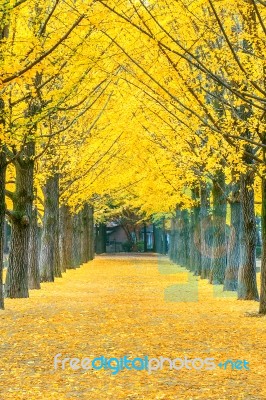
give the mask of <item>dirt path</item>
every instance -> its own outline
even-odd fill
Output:
[[[0,312],[1,324],[0,399],[54,400],[73,399],[96,400],[127,399],[131,400],[176,399],[259,400],[266,399],[265,375],[266,318],[251,317],[259,306],[254,302],[237,301],[234,295],[225,299],[220,287],[213,288],[204,281],[200,281],[168,262],[166,257],[136,255],[123,255],[98,256],[94,261],[76,270],[71,270],[53,284],[43,284],[41,291],[31,291],[31,299],[6,300],[6,310]],[[90,369],[72,370],[67,362],[65,370],[61,369],[62,359],[66,357],[82,359],[86,357],[92,359],[99,356],[119,358],[126,356],[131,360],[137,357],[180,359],[213,358],[216,364],[228,360],[245,360],[249,362],[249,370],[232,370],[230,364],[224,369],[217,367],[213,370],[180,368],[182,360],[176,362],[177,369],[169,370],[169,362],[165,361],[164,367],[150,372],[124,369],[116,374],[109,369],[94,370]],[[58,369],[54,370],[54,357],[60,353]],[[153,369],[158,364],[154,360]]]

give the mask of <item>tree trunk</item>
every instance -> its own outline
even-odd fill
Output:
[[[81,253],[81,257],[82,263],[87,263],[90,259],[90,212],[90,208],[88,204],[86,203],[83,208],[82,213],[82,238]]]
[[[60,231],[59,229],[60,241],[60,259],[61,271],[65,272],[67,268],[68,269],[74,269],[72,261],[72,253],[73,243],[72,245],[73,237],[73,227],[72,216],[70,212],[69,206],[65,205],[61,205],[59,213],[59,219],[60,225],[59,223]]]
[[[8,254],[9,252],[9,245],[10,235],[11,233],[10,226],[5,218],[4,235],[4,253]]]
[[[232,195],[230,201],[230,233],[227,252],[227,264],[225,272],[224,291],[236,291],[238,284],[238,274],[240,262],[240,245],[242,225],[242,206],[240,200],[240,187],[239,183],[234,183],[232,189]]]
[[[262,233],[262,247],[261,268],[261,285],[260,302],[259,313],[262,314],[266,314],[266,178],[262,178],[262,215],[261,219]],[[265,156],[264,154],[264,158],[265,160]]]
[[[185,253],[185,258],[184,265],[187,269],[188,268],[190,261],[190,239],[189,218],[189,214],[188,210],[183,210],[182,212],[183,216],[184,230],[183,235],[184,239]]]
[[[93,260],[95,255],[95,248],[94,231],[94,211],[93,206],[89,206],[89,260]],[[103,251],[104,250],[106,242],[106,239],[104,245]]]
[[[5,188],[6,166],[6,158],[4,152],[0,151],[0,309],[4,309],[4,305],[3,282],[3,259],[4,237],[5,217]]]
[[[145,222],[143,227],[144,243],[144,251],[146,254],[147,250],[147,226]]]
[[[201,264],[201,278],[206,280],[209,276],[211,267],[211,225],[210,208],[209,189],[205,182],[201,183],[200,192],[200,242]]]
[[[241,188],[240,188],[242,208],[243,208],[243,234],[241,240],[241,258],[238,277],[238,299],[249,300],[258,300],[259,297],[258,292],[256,278],[256,223],[254,205],[254,179],[253,172],[249,171],[241,176],[240,181]]]
[[[226,192],[225,177],[224,172],[221,170],[216,173],[216,178],[213,182],[213,187],[212,191],[213,199],[213,212],[212,231],[213,235],[212,252],[211,266],[210,277],[210,283],[215,284],[223,284],[225,279],[226,259],[227,246],[226,239],[226,211],[227,207],[226,198]]]
[[[72,254],[72,263],[73,267],[79,267],[81,264],[81,240],[82,230],[81,225],[82,221],[81,216],[81,212],[78,212],[80,213],[74,215],[73,218],[73,236],[72,247],[73,245]]]
[[[154,238],[154,251],[159,254],[163,253],[162,252],[161,234],[161,230],[154,222],[153,226]]]
[[[175,245],[175,252],[174,259],[176,264],[181,265],[182,259],[182,250],[183,246],[182,239],[182,227],[181,212],[179,207],[176,208],[175,223],[175,231],[174,235]]]
[[[170,238],[169,255],[170,260],[173,261],[174,261],[175,253],[175,218],[171,218],[171,223]],[[153,250],[154,252],[154,249]]]
[[[266,315],[266,185],[265,170],[262,179],[261,185],[262,197],[261,219],[262,243],[261,266],[261,281],[260,302],[259,313]],[[266,69],[265,64],[263,68],[264,74],[264,87],[266,90]],[[264,147],[263,152],[263,159],[265,165],[266,163],[266,151]],[[266,145],[266,134],[264,131],[263,140],[263,144]],[[266,119],[264,111],[264,123]]]
[[[156,253],[157,251],[157,245],[156,230],[156,226],[154,222],[153,224],[153,252]]]
[[[166,254],[167,250],[167,240],[165,228],[165,222],[163,218],[160,223],[161,226],[159,226],[155,224],[153,226],[153,230],[155,247],[155,251],[160,254]]]
[[[40,289],[40,282],[39,265],[38,238],[38,231],[37,212],[37,208],[34,208],[32,212],[32,219],[30,225],[30,229],[29,252],[29,289]]]
[[[9,264],[7,273],[6,288],[6,296],[12,298],[24,298],[29,297],[28,286],[28,257],[29,249],[30,227],[32,213],[33,197],[33,184],[34,162],[32,158],[34,156],[35,146],[34,142],[30,142],[24,146],[24,148],[19,158],[14,163],[16,171],[16,190],[13,197],[13,211],[8,213],[11,220],[12,226],[11,245],[9,259]]]
[[[190,256],[189,241],[190,237],[189,236],[189,218],[187,210],[181,210],[178,208],[176,208],[176,215],[173,226],[174,228],[174,249],[170,250],[172,251],[174,250],[174,262],[181,266],[188,267],[190,262],[189,257]]]
[[[194,275],[201,275],[201,265],[200,242],[200,208],[198,204],[197,204],[191,208],[191,216],[190,239],[190,270],[194,272]],[[199,202],[199,189],[195,187],[192,191],[192,198],[196,203]]]
[[[190,211],[190,260],[188,268],[189,271],[194,271],[195,267],[195,258],[196,260],[195,251],[195,242],[194,238],[195,232],[195,216],[193,206]]]
[[[59,181],[57,173],[56,175],[49,177],[43,188],[44,200],[44,209],[43,226],[41,239],[40,262],[40,266],[41,282],[53,282],[55,276],[62,277],[59,262],[59,191]]]
[[[95,239],[96,243],[96,253],[99,254],[106,253],[106,225],[103,223],[99,223],[96,229],[96,235]]]
[[[162,247],[162,254],[166,254],[167,252],[167,243],[166,236],[165,223],[165,219],[163,216],[162,225],[161,233],[162,237],[161,235]]]

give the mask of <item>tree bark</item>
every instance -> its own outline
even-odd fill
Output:
[[[169,251],[169,259],[174,262],[175,254],[175,219],[173,216],[171,219],[170,240]],[[154,252],[154,249],[153,250]]]
[[[147,226],[145,222],[143,226],[144,243],[144,251],[146,254],[147,250]]]
[[[246,174],[242,174],[240,180],[240,186],[241,200],[243,211],[243,234],[241,238],[241,258],[238,277],[238,299],[249,300],[258,300],[259,298],[256,279],[256,223],[254,205],[254,173],[249,170]]]
[[[183,229],[182,236],[183,240],[184,256],[184,266],[187,268],[189,266],[190,260],[190,241],[189,218],[189,214],[188,210],[182,210],[181,213],[183,225]]]
[[[34,208],[32,212],[32,217],[30,225],[30,229],[29,252],[29,289],[39,289],[41,288],[40,284],[39,261],[39,257],[38,234],[38,229],[37,212],[37,208]]]
[[[44,207],[43,226],[41,238],[40,263],[40,273],[42,282],[53,282],[55,277],[62,277],[59,261],[59,179],[58,174],[56,174],[49,178],[42,189],[44,197]]]
[[[167,240],[165,226],[165,222],[163,217],[159,224],[153,224],[154,245],[154,251],[157,253],[162,254],[166,254],[167,250]]]
[[[16,159],[14,163],[16,171],[16,190],[13,197],[13,211],[8,213],[12,224],[11,245],[9,259],[9,263],[6,282],[6,296],[12,298],[25,298],[29,297],[28,286],[28,257],[29,249],[30,227],[32,213],[33,197],[33,184],[34,162],[32,158],[34,156],[35,148],[34,142],[30,142],[25,145],[20,157]]]
[[[162,247],[162,254],[166,254],[167,252],[167,243],[166,236],[165,223],[165,219],[163,216],[162,223],[161,235]]]
[[[96,243],[96,253],[99,254],[106,253],[106,224],[102,223],[99,223],[96,229],[96,235],[95,239]]]
[[[181,265],[182,259],[182,249],[183,245],[182,240],[182,228],[181,211],[179,207],[176,207],[175,221],[174,228],[175,229],[174,236],[174,247],[175,251],[174,258],[176,264]]]
[[[210,190],[205,182],[201,183],[200,192],[200,242],[201,264],[201,278],[206,280],[209,276],[211,267],[211,256],[210,252],[211,246],[211,228],[210,205],[210,200],[209,198],[210,194]]]
[[[4,238],[5,216],[5,189],[6,167],[6,158],[4,152],[0,151],[0,309],[4,309],[4,304],[3,281],[3,262],[4,242]]]
[[[10,226],[5,218],[4,235],[4,253],[8,254],[9,252],[9,246],[10,232],[11,234],[10,230]]]
[[[94,230],[94,211],[93,206],[89,206],[89,260],[93,260],[95,255],[95,247]]]
[[[194,275],[201,275],[201,265],[200,242],[200,208],[199,204],[197,204],[191,208],[191,216],[190,239],[190,270],[194,272]],[[196,203],[199,202],[199,189],[195,187],[192,191],[192,198]]]
[[[81,249],[82,259],[82,263],[87,263],[91,258],[91,250],[92,244],[90,243],[91,239],[91,212],[89,204],[86,203],[83,208],[82,213],[82,228],[83,226],[82,233],[82,244]]]
[[[235,183],[232,187],[232,193],[230,201],[230,233],[227,252],[227,263],[225,272],[224,291],[236,291],[238,286],[238,274],[240,262],[240,245],[242,225],[243,216],[242,215],[242,206],[240,200],[240,183]]]
[[[161,254],[162,252],[161,232],[161,230],[154,222],[153,226],[154,242],[154,251],[157,253]]]
[[[226,211],[227,207],[226,198],[226,193],[225,176],[223,171],[219,170],[216,174],[216,178],[213,182],[213,187],[212,191],[213,199],[213,212],[212,231],[213,235],[212,252],[211,266],[210,277],[210,283],[214,284],[223,284],[225,279],[226,259],[226,252],[227,248],[226,237]]]
[[[78,212],[80,213],[74,215],[73,218],[73,239],[72,246],[73,244],[72,254],[73,260],[72,258],[72,263],[74,267],[79,267],[81,264],[81,241],[82,229],[81,225],[82,221],[81,216],[81,212]]]
[[[259,313],[262,314],[266,314],[266,178],[264,177],[263,176],[262,183],[262,215],[261,219],[262,233],[262,247],[261,268],[261,285],[260,302]],[[265,160],[265,156],[264,154],[264,158]]]
[[[72,245],[73,237],[73,225],[72,216],[70,212],[69,206],[65,205],[61,205],[59,213],[59,222],[60,222],[59,226],[60,230],[59,229],[60,243],[60,259],[61,271],[65,272],[67,268],[68,269],[74,269],[72,261],[72,253],[73,243]]]
[[[157,245],[156,230],[156,226],[154,222],[153,224],[153,252],[156,253],[157,251]]]
[[[178,207],[176,210],[176,214],[174,226],[175,231],[174,234],[174,253],[175,251],[174,259],[177,264],[188,268],[190,262],[189,255],[190,257],[189,241],[190,237],[189,236],[189,218],[187,210],[180,210]]]

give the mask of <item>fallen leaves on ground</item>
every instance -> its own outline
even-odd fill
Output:
[[[42,284],[41,291],[31,291],[29,299],[6,300],[6,310],[0,312],[1,323],[0,400],[28,400],[47,399],[66,400],[72,399],[97,400],[125,399],[132,400],[184,400],[208,399],[261,400],[266,398],[265,372],[266,317],[255,318],[258,307],[257,302],[236,300],[235,293],[225,297],[221,287],[214,287],[174,265],[165,257],[153,255],[141,256],[99,256],[93,261],[75,270],[70,270],[54,283]],[[64,357],[92,358],[100,356],[121,358],[126,355],[133,358],[145,356],[154,357],[182,358],[186,356],[190,359],[212,357],[218,362],[228,359],[246,359],[249,363],[250,371],[223,370],[218,368],[212,371],[182,370],[170,370],[166,367],[153,372],[124,370],[113,376],[109,370],[83,370],[73,371],[68,365],[65,370],[54,368],[54,356],[59,353]],[[198,301],[181,301],[181,297],[174,297],[177,291],[186,295],[188,300],[195,287],[199,289]]]

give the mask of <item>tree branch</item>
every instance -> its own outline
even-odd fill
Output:
[[[38,64],[55,50],[62,42],[66,40],[71,33],[79,24],[84,18],[86,16],[82,15],[75,21],[75,22],[62,38],[53,46],[47,51],[42,54],[41,56],[24,68],[15,74],[12,75],[2,80],[2,83],[6,83],[10,82],[18,77],[22,76],[23,75],[28,71]]]

